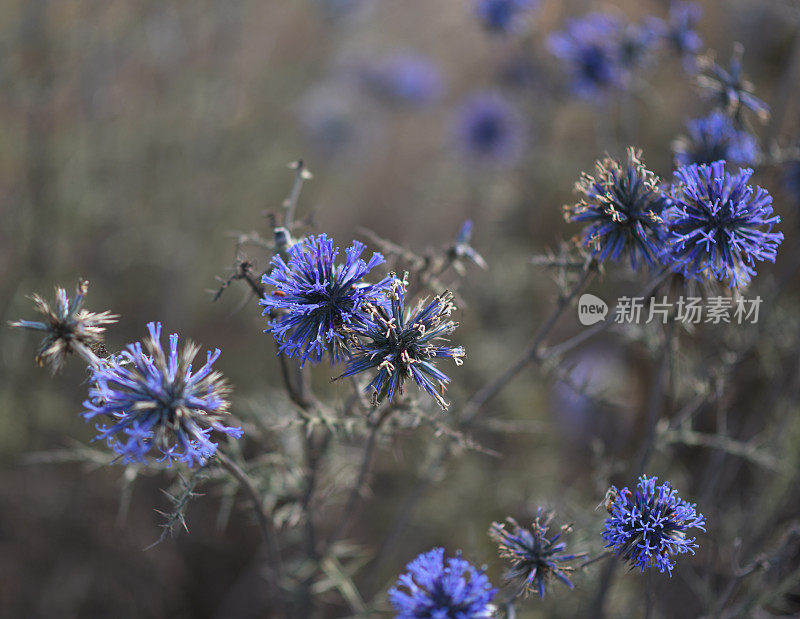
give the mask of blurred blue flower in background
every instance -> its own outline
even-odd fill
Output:
[[[753,173],[752,169],[741,169],[733,175],[725,170],[725,162],[720,161],[709,164],[684,166],[675,172],[676,181],[670,192],[671,204],[665,215],[670,232],[667,258],[673,262],[673,267],[689,278],[702,279],[710,276],[737,288],[748,283],[756,272],[753,267],[756,261],[775,261],[777,248],[783,240],[783,233],[772,231],[773,226],[780,222],[780,216],[773,215],[772,198],[762,187],[753,187],[747,184]]]
[[[486,575],[458,556],[444,560],[444,548],[435,548],[418,556],[406,566],[407,572],[400,576],[395,586],[388,591],[389,599],[397,614],[397,619],[487,619],[493,616],[494,608],[491,602],[496,592]]]
[[[661,43],[661,21],[650,18],[639,24],[632,23],[621,25],[618,36],[618,52],[621,65],[627,70],[631,70],[648,66],[653,60],[655,51]]]
[[[390,400],[398,393],[403,393],[405,379],[413,379],[416,384],[430,394],[444,410],[448,405],[442,394],[446,384],[450,379],[434,365],[437,358],[452,358],[458,366],[465,355],[463,347],[453,347],[442,344],[458,325],[449,319],[455,307],[452,302],[452,295],[447,291],[426,304],[422,303],[408,311],[405,306],[406,281],[394,277],[387,293],[389,300],[365,306],[350,332],[357,337],[351,346],[352,353],[346,363],[346,370],[340,377],[346,377],[377,369],[377,373],[365,389],[371,391],[376,402],[387,396]]]
[[[104,439],[113,450],[120,455],[123,463],[145,462],[151,450],[161,455],[159,461],[179,461],[191,466],[202,464],[216,452],[217,444],[211,441],[211,432],[216,431],[238,439],[242,436],[242,428],[223,425],[228,409],[227,394],[229,390],[221,374],[211,368],[220,354],[220,350],[209,351],[204,365],[195,371],[191,363],[199,351],[199,347],[190,342],[179,353],[177,333],[169,335],[169,350],[165,352],[161,344],[161,324],[152,322],[147,325],[150,336],[143,344],[138,342],[127,346],[125,350],[93,367],[88,400],[84,402],[86,421],[109,416],[110,424],[97,426],[99,433],[95,440]]]
[[[505,523],[493,522],[489,532],[491,538],[498,544],[500,556],[511,563],[511,567],[506,573],[506,579],[519,587],[519,594],[536,591],[540,597],[544,597],[546,584],[555,577],[572,589],[574,586],[567,576],[574,568],[564,565],[564,563],[584,555],[583,553],[575,554],[562,554],[566,547],[561,538],[572,530],[568,525],[562,526],[557,534],[548,537],[548,528],[553,517],[553,513],[545,514],[540,507],[530,529],[520,527],[513,518],[507,518]]]
[[[407,52],[394,54],[369,64],[361,72],[362,81],[372,93],[390,102],[417,105],[433,102],[441,96],[444,90],[443,77],[437,65],[429,58],[421,54]]]
[[[712,100],[716,106],[723,110],[739,124],[741,124],[744,110],[748,109],[755,114],[761,122],[766,122],[770,114],[770,109],[768,105],[753,94],[754,88],[753,84],[742,77],[742,61],[744,49],[741,44],[735,43],[728,70],[723,68],[710,57],[702,58],[700,64],[705,73],[696,77],[697,84],[704,95]]]
[[[584,196],[579,203],[563,207],[566,221],[588,223],[583,235],[583,244],[601,262],[609,258],[616,261],[625,256],[629,258],[632,268],[636,269],[642,260],[652,266],[662,252],[665,233],[662,216],[668,202],[659,186],[659,178],[652,172],[646,169],[640,158],[642,153],[631,146],[627,151],[627,161],[622,164],[609,157],[595,163],[595,176],[584,173],[575,190]]]
[[[696,67],[695,56],[701,51],[702,41],[695,29],[696,24],[700,18],[701,12],[700,8],[697,4],[689,2],[674,1],[670,3],[669,18],[664,30],[664,36],[669,45],[684,61],[685,68],[693,71]]]
[[[488,31],[506,33],[515,29],[521,24],[526,14],[537,7],[539,0],[476,0],[476,14],[483,25]]]
[[[522,154],[525,141],[526,128],[513,105],[500,93],[491,91],[474,94],[464,102],[457,111],[456,122],[456,138],[461,151],[469,158],[477,162],[504,165],[509,165],[518,161]]]
[[[612,16],[602,13],[591,13],[582,17],[568,20],[564,31],[554,33],[548,37],[547,44],[550,51],[565,63],[567,70],[571,76],[573,89],[577,95],[586,98],[592,98],[613,88],[624,86],[625,71],[621,63],[619,44],[619,35],[622,25],[620,21]]]
[[[751,164],[755,162],[758,156],[758,145],[754,136],[746,130],[738,130],[731,119],[720,111],[715,111],[706,117],[687,122],[688,136],[677,140],[674,145],[676,165],[681,166],[692,164],[709,164],[720,160],[724,160],[730,163],[745,164]]]
[[[608,548],[620,556],[633,567],[640,567],[642,571],[649,567],[655,567],[662,573],[667,571],[671,574],[676,562],[670,560],[670,556],[694,551],[698,546],[693,538],[687,537],[686,531],[692,527],[705,531],[705,518],[697,512],[694,505],[680,498],[667,481],[656,487],[657,477],[642,475],[638,480],[636,493],[632,493],[626,486],[621,490],[611,487],[612,502],[608,508],[611,517],[605,521],[605,529],[602,534]]]
[[[259,301],[265,308],[263,315],[269,314],[272,318],[266,331],[273,334],[279,344],[279,352],[292,357],[299,357],[302,365],[309,359],[314,363],[320,362],[327,351],[332,363],[340,361],[346,348],[346,339],[342,332],[344,327],[352,324],[366,303],[376,300],[389,280],[385,278],[376,284],[366,284],[361,281],[372,268],[384,262],[383,256],[375,251],[368,263],[360,258],[366,246],[356,240],[347,250],[344,264],[335,264],[339,251],[325,234],[309,237],[293,245],[288,252],[288,262],[278,254],[272,260],[272,271],[262,277],[262,282],[275,288]]]

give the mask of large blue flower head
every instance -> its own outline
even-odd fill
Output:
[[[720,111],[715,111],[706,117],[693,120],[687,123],[689,137],[684,137],[677,140],[674,145],[676,165],[681,166],[692,164],[709,164],[722,159],[730,163],[747,164],[753,164],[758,156],[758,146],[755,137],[746,130],[738,130],[731,119]]]
[[[597,162],[595,177],[584,173],[575,190],[582,195],[581,202],[563,207],[567,221],[588,223],[583,236],[583,243],[601,262],[609,258],[616,261],[627,255],[633,268],[637,268],[642,260],[652,265],[663,250],[662,245],[665,232],[662,215],[667,205],[667,200],[659,187],[659,178],[652,172],[646,169],[640,158],[641,152],[632,147],[627,150],[627,162],[620,163],[609,157]]]
[[[469,158],[477,162],[503,165],[515,163],[523,153],[525,126],[513,105],[502,95],[496,92],[490,91],[473,95],[463,103],[457,112],[456,123],[456,138],[461,151]]]
[[[378,96],[394,103],[414,105],[421,105],[435,101],[443,92],[443,81],[441,73],[435,63],[424,55],[404,52],[391,55],[372,63],[363,70],[362,77],[367,87]]]
[[[522,21],[526,12],[530,11],[536,7],[538,0],[476,0],[476,13],[484,27],[488,30],[494,32],[506,33],[516,28]]]
[[[572,530],[569,525],[562,526],[557,534],[548,537],[548,529],[553,517],[552,513],[544,514],[540,508],[530,529],[522,527],[512,518],[507,518],[505,523],[493,522],[489,531],[490,537],[498,544],[500,556],[508,560],[511,566],[506,575],[506,579],[515,584],[522,593],[528,594],[534,591],[544,598],[546,584],[555,577],[570,588],[574,586],[567,576],[574,569],[564,563],[584,555],[582,554],[563,554],[566,544],[560,539]]]
[[[619,44],[620,21],[609,15],[601,13],[592,13],[580,18],[568,20],[564,31],[552,34],[548,39],[548,46],[551,52],[565,63],[572,77],[573,89],[579,97],[594,98],[610,89],[623,86],[625,77],[625,71],[621,63]]]
[[[319,363],[327,352],[332,363],[342,360],[346,347],[346,339],[342,332],[344,327],[351,325],[365,304],[376,299],[389,281],[388,277],[373,285],[362,281],[372,268],[384,262],[382,254],[373,253],[368,263],[360,258],[366,246],[356,240],[346,251],[344,263],[336,264],[339,250],[325,234],[308,237],[292,246],[288,252],[288,262],[278,254],[272,260],[273,270],[261,278],[263,283],[275,288],[259,302],[266,307],[263,313],[273,317],[266,332],[273,333],[279,345],[279,352],[301,359],[301,365],[310,359],[312,363]]]
[[[216,452],[218,444],[211,441],[212,430],[238,439],[242,434],[241,428],[224,425],[228,412],[227,394],[229,390],[221,374],[212,368],[221,351],[207,352],[206,363],[195,371],[192,362],[200,348],[191,342],[178,351],[178,334],[169,335],[169,351],[164,351],[161,342],[161,323],[147,324],[150,336],[143,344],[139,342],[127,346],[125,350],[93,367],[88,400],[84,402],[86,419],[107,418],[109,423],[97,426],[99,433],[95,440],[104,439],[124,463],[145,462],[148,455],[157,454],[160,461],[180,461],[189,465],[202,464]]]
[[[378,371],[365,389],[373,394],[373,399],[376,403],[387,397],[391,400],[397,394],[402,394],[405,380],[410,379],[432,396],[444,410],[448,405],[442,394],[450,379],[434,365],[437,358],[452,358],[458,366],[465,355],[463,347],[446,346],[446,338],[458,325],[449,319],[454,307],[451,293],[446,292],[427,303],[422,302],[409,311],[405,306],[405,290],[408,282],[393,277],[385,300],[365,305],[361,315],[351,331],[351,354],[342,377],[352,376],[363,372]]]
[[[496,592],[486,575],[459,556],[444,560],[444,548],[435,548],[418,556],[406,566],[407,572],[400,576],[396,584],[388,593],[390,602],[397,612],[396,619],[485,619],[493,616],[494,608],[491,602]]]
[[[694,551],[698,546],[694,537],[689,538],[686,533],[688,529],[695,528],[705,531],[705,517],[696,511],[695,506],[680,498],[667,481],[656,487],[657,478],[644,475],[638,479],[636,492],[632,492],[626,487],[619,491],[614,486],[610,489],[608,510],[611,516],[605,522],[605,529],[602,535],[606,542],[606,546],[625,560],[633,567],[640,567],[642,571],[649,567],[655,567],[662,573],[668,571],[670,575],[675,565],[672,556]]]
[[[673,262],[673,268],[689,278],[700,280],[712,277],[720,281],[728,281],[731,287],[745,286],[756,273],[754,266],[756,261],[775,261],[777,248],[783,240],[783,233],[771,231],[780,220],[779,216],[773,215],[772,198],[762,187],[747,185],[753,170],[744,168],[733,174],[726,171],[724,160],[707,165],[686,165],[675,172],[677,181],[671,189],[671,205],[664,216],[669,229],[667,259]]]

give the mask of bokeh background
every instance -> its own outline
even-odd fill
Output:
[[[560,207],[573,199],[573,183],[605,152],[620,156],[628,142],[642,147],[647,165],[665,178],[672,173],[671,141],[684,130],[684,122],[709,110],[677,59],[666,57],[641,73],[637,96],[621,95],[596,103],[571,96],[563,67],[546,49],[546,36],[572,17],[598,9],[635,21],[647,15],[667,17],[668,3],[655,0],[593,2],[543,0],[522,31],[499,37],[482,29],[469,0],[274,0],[182,1],[13,0],[3,3],[0,41],[0,319],[32,318],[26,295],[73,287],[79,275],[91,281],[88,307],[122,315],[108,335],[111,350],[141,337],[150,319],[224,353],[218,364],[235,387],[234,410],[264,402],[281,381],[259,308],[236,286],[214,304],[210,298],[235,261],[234,233],[254,231],[270,237],[269,211],[278,212],[292,181],[287,162],[302,156],[315,176],[303,189],[298,215],[345,245],[365,228],[418,252],[451,244],[466,218],[474,222],[473,246],[488,260],[487,272],[473,266],[461,284],[458,340],[469,351],[466,365],[451,372],[450,400],[459,404],[513,355],[541,321],[557,293],[549,273],[529,260],[578,233],[563,221]],[[53,379],[33,365],[34,336],[2,327],[0,336],[0,615],[11,617],[197,617],[260,616],[253,562],[259,534],[238,509],[222,528],[217,517],[221,499],[212,489],[189,510],[189,532],[144,551],[159,536],[157,509],[167,508],[162,475],[144,476],[127,485],[123,470],[74,462],[42,462],[41,452],[68,450],[89,442],[93,431],[79,416],[87,378],[77,361]],[[651,365],[610,339],[593,344],[575,361],[577,377],[603,389],[617,404],[601,415],[572,391],[533,369],[524,372],[491,406],[495,426],[512,419],[519,430],[508,436],[482,426],[479,438],[504,457],[467,453],[451,460],[422,500],[401,542],[371,577],[374,595],[417,553],[437,544],[462,550],[499,580],[500,565],[485,534],[490,522],[512,513],[522,520],[539,505],[556,507],[560,520],[597,526],[603,514],[592,512],[608,484],[607,449],[623,456],[637,434]],[[798,122],[797,70],[797,3],[768,0],[701,2],[700,36],[726,62],[736,40],[745,45],[745,71],[776,112],[769,124],[754,128],[763,143],[791,144]],[[509,165],[473,161],[458,147],[458,109],[471,95],[488,89],[502,92],[518,113],[521,155]],[[379,544],[399,503],[412,486],[424,452],[412,437],[380,451],[374,492],[350,537],[368,547]],[[438,71],[430,97],[413,102],[388,98],[367,74],[380,60],[411,52],[426,57]],[[526,605],[524,616],[592,616],[584,597],[556,589],[547,600]],[[771,170],[757,179],[773,193],[785,232],[796,226],[796,200]],[[682,573],[657,583],[676,598],[672,616],[691,616],[691,587]],[[578,332],[578,321],[569,313],[558,325],[553,341]],[[332,370],[320,366],[313,376],[322,392],[336,392],[328,383]],[[612,602],[636,585],[622,577],[612,590]],[[575,542],[599,542],[591,529],[575,532]],[[592,590],[594,575],[578,575],[577,589]],[[610,275],[592,291],[614,290],[619,283]],[[765,278],[780,272],[780,264],[760,267]],[[618,613],[637,614],[637,608],[619,601]],[[789,233],[782,250],[796,251]],[[263,270],[258,250],[246,250]]]

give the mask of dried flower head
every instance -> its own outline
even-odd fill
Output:
[[[106,326],[117,321],[117,316],[109,312],[95,313],[82,308],[88,289],[88,281],[80,279],[77,285],[75,297],[70,301],[64,288],[56,287],[56,304],[52,306],[37,294],[31,295],[36,311],[44,316],[43,322],[23,320],[11,322],[9,326],[44,332],[44,338],[40,344],[35,360],[39,367],[47,365],[54,374],[61,369],[68,354],[75,353],[91,364],[99,362],[95,352],[102,345]]]
[[[530,529],[522,527],[512,518],[507,518],[505,523],[493,522],[489,531],[490,537],[497,543],[500,556],[510,562],[511,566],[506,573],[506,579],[519,587],[519,594],[527,595],[534,591],[544,598],[547,583],[556,577],[570,588],[574,586],[567,576],[574,568],[563,563],[584,556],[585,553],[573,554],[562,554],[567,545],[560,539],[572,530],[570,525],[563,525],[556,534],[548,538],[548,528],[553,517],[552,513],[545,513],[539,509]]]
[[[228,413],[228,387],[221,374],[211,368],[221,353],[218,349],[207,353],[206,363],[195,372],[192,363],[200,348],[191,342],[178,351],[178,334],[169,335],[169,351],[164,351],[161,342],[161,323],[147,324],[150,336],[143,344],[138,342],[127,346],[121,354],[113,356],[94,367],[88,401],[84,402],[86,420],[109,418],[108,424],[97,426],[99,433],[95,440],[104,439],[125,463],[146,462],[146,456],[153,452],[160,455],[159,461],[181,461],[191,466],[205,463],[216,451],[218,444],[211,441],[211,432],[216,431],[239,439],[242,435],[242,428],[223,425]]]
[[[773,226],[780,222],[780,216],[773,215],[772,198],[762,187],[753,187],[747,184],[753,173],[752,169],[741,169],[733,174],[726,171],[724,160],[707,165],[687,165],[674,172],[677,180],[671,191],[671,206],[664,215],[669,228],[667,257],[673,262],[673,268],[689,278],[700,280],[711,278],[728,282],[731,287],[745,286],[756,273],[754,266],[756,261],[775,261],[777,249],[783,239],[783,233],[772,231]]]
[[[627,161],[622,164],[609,157],[597,162],[595,177],[584,173],[575,190],[584,196],[579,203],[563,207],[567,221],[588,223],[583,236],[583,243],[601,262],[608,258],[617,261],[624,255],[628,255],[632,267],[637,269],[641,259],[651,266],[662,251],[662,243],[665,233],[662,215],[668,202],[659,186],[659,178],[645,167],[641,160],[641,151],[631,147],[627,150]]]
[[[272,272],[262,277],[262,283],[273,286],[274,290],[259,302],[265,307],[264,313],[272,316],[267,332],[273,334],[279,344],[279,351],[291,357],[299,357],[302,364],[309,359],[314,363],[320,362],[327,351],[332,363],[342,359],[346,342],[341,330],[352,323],[364,304],[377,298],[388,282],[388,277],[376,284],[362,283],[363,279],[372,268],[384,262],[382,254],[374,253],[368,263],[359,258],[366,246],[356,240],[345,252],[346,258],[343,264],[335,263],[339,252],[326,234],[309,237],[290,247],[288,263],[278,254],[272,259]]]
[[[670,560],[670,556],[694,551],[698,546],[693,538],[687,538],[686,531],[692,527],[705,531],[705,518],[695,510],[695,505],[679,498],[668,482],[656,486],[657,478],[644,475],[639,478],[636,492],[632,492],[626,487],[619,491],[614,486],[610,489],[608,510],[611,515],[605,522],[605,529],[602,535],[613,552],[619,555],[633,567],[640,567],[642,571],[649,567],[655,567],[663,574],[666,570],[671,574],[676,562]]]
[[[397,619],[487,619],[492,617],[495,609],[491,602],[496,592],[486,575],[458,556],[444,560],[444,548],[435,548],[425,553],[421,554],[406,566],[407,572],[401,575],[396,584],[388,593],[389,599],[397,614]]]
[[[377,373],[365,389],[373,393],[373,399],[376,403],[386,397],[392,399],[397,394],[402,394],[405,380],[412,379],[422,389],[428,392],[443,409],[448,408],[443,393],[449,378],[435,366],[435,360],[441,358],[452,358],[458,366],[465,355],[464,348],[442,345],[458,325],[449,319],[455,307],[452,302],[452,295],[447,291],[426,304],[422,302],[408,312],[405,307],[405,292],[408,281],[398,279],[393,274],[386,301],[366,304],[357,324],[350,331],[352,342],[352,354],[346,363],[346,370],[340,377],[346,377],[377,369]]]

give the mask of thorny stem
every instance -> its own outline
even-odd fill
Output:
[[[267,578],[273,600],[278,607],[280,616],[286,616],[286,604],[281,586],[283,578],[283,567],[277,533],[270,517],[265,513],[260,494],[249,477],[238,465],[222,452],[218,450],[216,454],[216,459],[232,476],[238,483],[250,500],[267,550]]]

